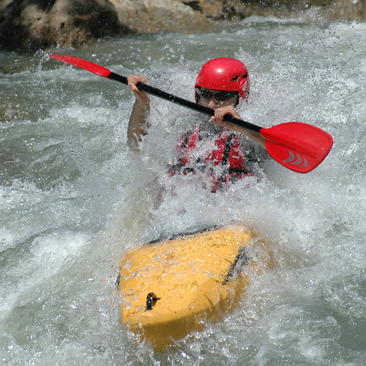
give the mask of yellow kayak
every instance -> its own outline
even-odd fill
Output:
[[[249,282],[248,276],[244,272],[243,267],[250,269],[258,268],[258,259],[252,260],[250,247],[258,245],[258,240],[255,235],[241,226],[231,226],[197,233],[185,235],[148,244],[140,248],[127,252],[120,262],[119,287],[121,296],[120,311],[121,322],[128,326],[134,332],[139,334],[153,345],[156,350],[161,350],[166,346],[194,331],[202,330],[207,321],[218,321],[237,305]]]

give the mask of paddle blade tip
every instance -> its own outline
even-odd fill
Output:
[[[49,54],[48,56],[51,58],[79,67],[98,75],[104,77],[108,78],[111,73],[112,72],[108,69],[104,67],[86,60],[85,60],[72,56],[63,55]]]
[[[287,168],[293,171],[304,174],[310,172],[320,165],[330,152],[333,146],[334,140],[330,134],[315,126],[300,122],[288,122],[266,129],[260,131],[261,135],[266,138],[265,142],[267,151],[272,158]]]

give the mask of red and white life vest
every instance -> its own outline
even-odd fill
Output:
[[[204,152],[201,156],[197,151],[198,143],[209,136],[201,132],[197,128],[195,130],[187,133],[182,136],[178,145],[177,144],[178,158],[177,163],[171,166],[169,171],[170,175],[180,174],[184,175],[193,174],[198,170],[203,171],[212,178],[211,192],[215,192],[224,187],[226,183],[235,181],[251,174],[247,170],[245,166],[245,155],[240,146],[240,137],[238,134],[225,130],[219,133],[215,139],[211,150]]]

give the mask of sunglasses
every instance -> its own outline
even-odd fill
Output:
[[[236,91],[218,91],[214,92],[206,89],[197,87],[196,90],[197,94],[202,97],[206,99],[211,99],[215,98],[218,101],[224,101],[235,98],[239,95]]]

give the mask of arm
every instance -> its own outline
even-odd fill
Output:
[[[142,136],[147,135],[147,130],[149,126],[147,119],[150,109],[150,100],[148,95],[144,92],[139,90],[136,86],[138,82],[142,82],[146,83],[147,79],[143,76],[131,75],[128,78],[128,86],[133,92],[136,98],[131,114],[128,126],[128,144],[131,150],[135,150],[136,151],[141,140]]]

